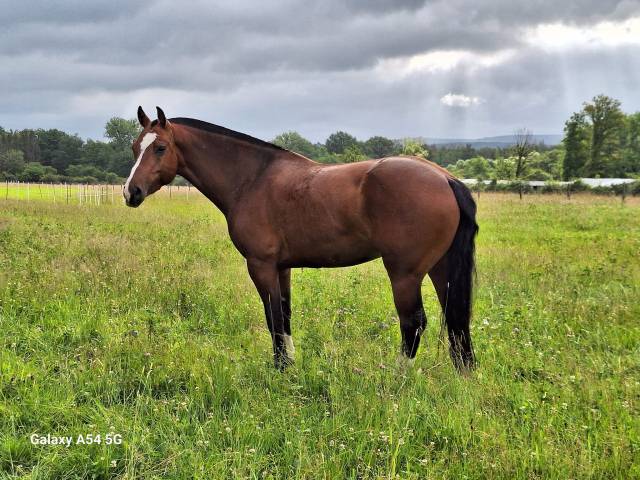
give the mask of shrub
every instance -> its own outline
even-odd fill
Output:
[[[543,193],[561,193],[566,191],[566,186],[560,184],[556,182],[551,181],[547,181],[540,191]]]

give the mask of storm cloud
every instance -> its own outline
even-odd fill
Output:
[[[600,1],[473,2],[465,0],[427,1],[364,0],[312,2],[282,0],[269,2],[133,1],[52,1],[0,2],[0,124],[5,128],[61,128],[85,137],[100,138],[105,121],[112,116],[133,117],[138,103],[150,110],[158,104],[171,116],[188,116],[203,119],[268,139],[285,130],[295,130],[318,142],[337,129],[346,130],[362,138],[377,134],[388,136],[473,137],[511,133],[522,126],[539,133],[561,133],[564,120],[586,100],[601,92],[620,99],[626,111],[640,110],[637,88],[640,75],[640,3],[634,0]]]

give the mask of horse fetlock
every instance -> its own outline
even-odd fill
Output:
[[[285,353],[287,357],[287,358],[293,361],[295,357],[295,348],[291,335],[284,334],[284,339]]]

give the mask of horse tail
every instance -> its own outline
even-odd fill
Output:
[[[472,311],[472,295],[475,273],[475,238],[479,229],[476,220],[476,205],[471,192],[459,179],[449,178],[448,182],[455,196],[460,212],[460,221],[452,243],[446,255],[447,271],[447,292],[444,310],[444,320],[446,324],[450,343],[450,353],[453,361],[458,369],[475,367],[475,359],[469,330]]]

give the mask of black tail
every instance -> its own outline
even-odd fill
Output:
[[[460,212],[460,219],[458,228],[452,243],[446,255],[447,263],[447,296],[444,313],[450,344],[450,353],[455,365],[460,369],[472,369],[475,365],[475,359],[469,330],[472,308],[472,294],[475,272],[475,237],[478,231],[478,226],[476,222],[476,205],[471,192],[461,181],[451,178],[449,183],[457,201]]]

